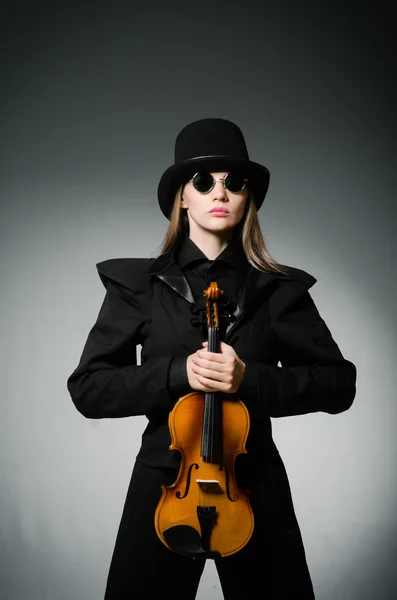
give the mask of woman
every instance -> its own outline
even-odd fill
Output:
[[[162,598],[194,600],[207,556],[215,561],[225,600],[256,597],[270,599],[315,598],[285,468],[272,438],[271,418],[318,412],[339,413],[350,408],[356,394],[356,367],[343,357],[308,290],[317,280],[305,271],[278,263],[266,250],[257,215],[269,188],[269,169],[250,160],[242,132],[235,124],[223,119],[204,119],[189,124],[176,136],[175,161],[162,175],[157,191],[161,211],[170,222],[160,254],[156,259],[109,259],[96,265],[107,292],[96,322],[89,334],[80,361],[68,380],[68,390],[77,409],[87,418],[110,418],[145,415],[148,420],[130,482],[108,576],[105,600],[119,600],[161,594]],[[248,490],[254,521],[252,536],[242,548],[228,556],[215,557],[196,545],[187,554],[176,539],[170,549],[155,529],[155,515],[162,493],[161,486],[175,483],[181,463],[181,453],[172,448],[168,417],[178,399],[193,391],[233,394],[246,406],[249,414],[249,431],[245,453],[238,454],[235,464],[235,477],[241,490]],[[219,352],[208,351],[203,290],[214,280],[224,292],[219,301],[221,315]],[[141,364],[137,364],[137,345],[141,345]]]

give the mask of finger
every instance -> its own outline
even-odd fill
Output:
[[[222,361],[211,360],[211,359],[207,354],[200,356],[196,353],[197,354],[192,356],[192,364],[202,368],[205,368],[210,370],[212,369],[217,371],[221,371],[225,367],[225,363]]]
[[[225,369],[224,365],[200,359],[199,359],[192,364],[192,369],[194,373],[199,373],[204,375],[210,378],[216,379],[218,380],[221,375],[225,373]]]
[[[222,353],[226,353],[231,354],[236,357],[236,353],[233,347],[221,341],[220,344],[220,350]]]
[[[220,381],[212,379],[200,374],[196,374],[198,381],[210,391],[214,390],[217,391],[222,391],[227,389],[227,388],[226,384]]]
[[[200,367],[195,367],[194,369],[194,373],[202,376],[207,378],[208,379],[216,381],[223,381],[227,378],[226,377],[221,371],[217,371],[217,370]]]
[[[220,353],[210,352],[207,350],[202,349],[204,350],[199,350],[195,353],[198,357],[209,361],[213,361],[221,363],[225,363],[225,357]]]
[[[202,359],[198,358],[194,361],[195,368],[202,369],[204,369],[210,372],[217,373],[223,372],[226,370],[224,369],[229,370],[225,364],[220,362],[212,361],[206,359]]]

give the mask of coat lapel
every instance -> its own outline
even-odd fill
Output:
[[[187,280],[174,258],[173,250],[156,258],[149,268],[147,275],[150,276],[156,276],[191,304],[195,304],[195,300]]]

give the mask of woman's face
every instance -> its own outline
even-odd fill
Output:
[[[226,233],[230,233],[243,217],[245,205],[247,200],[248,192],[246,185],[239,193],[231,192],[225,188],[222,182],[228,174],[227,170],[224,172],[211,172],[212,177],[216,180],[213,189],[206,193],[202,193],[196,190],[191,182],[186,183],[182,189],[182,208],[186,209],[189,223],[190,234],[209,232],[222,234]]]

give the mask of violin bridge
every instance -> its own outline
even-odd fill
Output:
[[[206,493],[213,494],[222,494],[223,492],[222,488],[219,481],[215,479],[196,479],[196,482],[199,486],[202,491]]]

